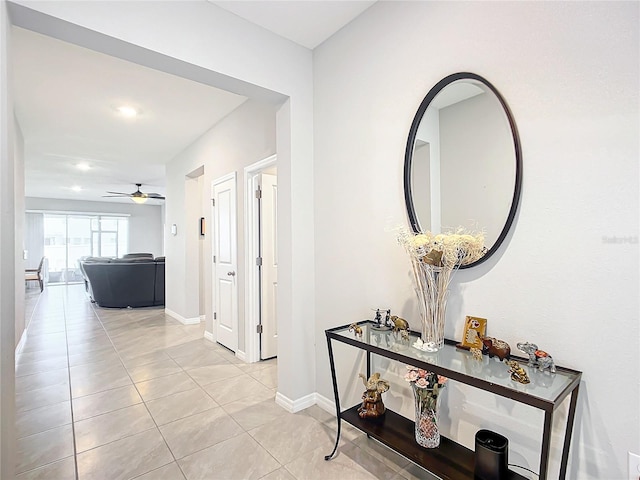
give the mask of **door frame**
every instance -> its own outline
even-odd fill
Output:
[[[260,340],[257,330],[260,314],[260,280],[259,271],[256,264],[260,249],[259,238],[259,211],[257,199],[255,193],[260,175],[264,170],[277,165],[277,155],[275,154],[244,168],[245,206],[244,212],[245,290],[245,362],[250,363],[260,362]]]

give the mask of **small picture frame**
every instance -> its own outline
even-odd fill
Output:
[[[201,216],[199,225],[200,229],[200,235],[203,236],[205,235],[205,218]]]
[[[465,325],[461,346],[466,349],[475,348],[482,349],[483,344],[480,338],[485,336],[486,332],[487,319],[481,318],[480,317],[466,316]]]

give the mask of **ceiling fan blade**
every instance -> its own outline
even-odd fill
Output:
[[[147,197],[152,198],[164,198],[163,195],[161,195],[157,193],[146,193]]]
[[[104,195],[101,197],[106,198],[127,198],[130,196],[128,195]]]
[[[108,191],[105,193],[120,195],[126,196],[130,196],[132,194],[121,192],[116,192]]]

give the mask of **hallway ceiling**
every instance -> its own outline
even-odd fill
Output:
[[[127,198],[101,198],[108,191],[133,193],[137,183],[142,183],[141,191],[165,194],[165,164],[247,99],[245,97],[152,69],[14,26],[12,30],[12,75],[16,116],[25,142],[25,195],[29,197],[120,202],[132,202]],[[311,49],[321,43],[372,5],[375,1],[208,1],[275,33]],[[125,118],[116,111],[122,104],[140,109],[136,118]],[[148,204],[162,204],[157,200],[149,200]],[[80,170],[79,165],[86,165],[88,170]]]
[[[377,0],[300,0],[296,1],[286,0],[273,1],[263,0],[207,0],[249,21],[303,46],[312,50],[322,43],[374,4]]]

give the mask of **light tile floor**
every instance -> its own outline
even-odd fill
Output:
[[[275,404],[277,361],[244,364],[222,346],[203,339],[203,325],[184,325],[165,315],[162,308],[104,309],[93,306],[87,299],[83,286],[49,287],[41,294],[28,290],[26,310],[31,317],[27,339],[16,359],[16,393],[17,479],[84,480],[142,479],[146,480],[247,479],[281,480],[350,479],[399,479],[434,478],[421,469],[345,424],[338,455],[328,463],[323,457],[331,451],[335,440],[336,418],[315,406],[293,415]]]

